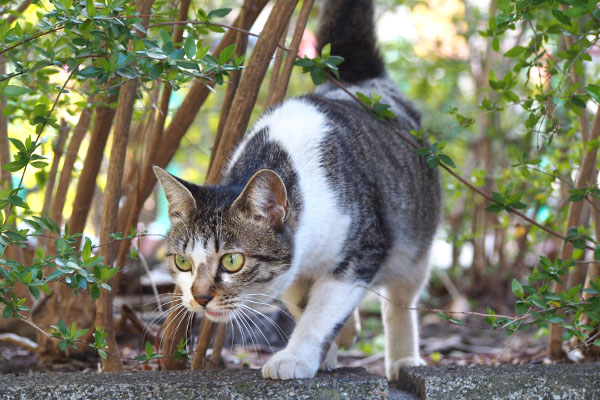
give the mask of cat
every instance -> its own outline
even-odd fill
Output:
[[[275,379],[312,378],[318,369],[334,369],[337,349],[334,340],[369,288],[382,287],[385,298],[382,302],[382,318],[386,337],[385,366],[387,380],[397,380],[399,367],[425,364],[419,355],[417,318],[414,306],[429,274],[428,255],[440,215],[441,189],[437,170],[429,167],[399,135],[331,83],[325,83],[312,94],[287,100],[267,111],[247,134],[232,156],[219,185],[198,186],[175,177],[155,166],[155,172],[169,202],[168,212],[172,225],[167,241],[169,265],[185,307],[217,322],[231,321],[248,307],[282,296],[297,323],[286,347],[272,356],[262,369],[263,377]],[[405,132],[420,129],[420,113],[399,92],[387,75],[376,44],[372,0],[330,0],[323,6],[318,35],[319,47],[331,43],[331,53],[345,58],[339,69],[340,78],[351,92],[378,93],[396,115],[393,125]]]

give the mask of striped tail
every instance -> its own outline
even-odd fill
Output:
[[[331,43],[331,54],[343,57],[344,61],[339,67],[340,76],[343,81],[352,83],[383,76],[385,72],[384,63],[376,44],[374,20],[374,10],[372,0],[327,0],[323,7],[318,34],[318,48],[319,52],[325,44]]]

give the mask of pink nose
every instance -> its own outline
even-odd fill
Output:
[[[211,300],[212,300],[213,296],[207,295],[203,296],[194,296],[195,301],[199,304],[199,305],[204,306]]]

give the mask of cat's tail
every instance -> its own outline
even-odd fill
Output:
[[[326,0],[322,8],[322,12],[318,34],[318,47],[319,53],[324,44],[331,43],[331,54],[343,57],[344,61],[339,67],[340,76],[343,81],[352,83],[364,80],[383,76],[385,72],[383,60],[376,45],[373,0]]]

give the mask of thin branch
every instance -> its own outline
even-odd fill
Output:
[[[295,60],[297,56],[301,41],[313,6],[314,0],[304,0],[300,13],[297,19],[291,43],[291,49],[287,56],[282,70],[278,79],[275,91],[269,99],[268,106],[282,101],[285,96]]]
[[[72,70],[68,76],[56,97],[52,107],[48,113],[46,118],[42,124],[39,132],[34,142],[36,146],[51,116],[54,111],[61,96],[64,91],[65,93],[65,88],[75,72],[76,72],[80,64],[77,64]],[[29,163],[24,166],[19,183],[17,187],[20,190],[22,186],[24,179],[25,174]],[[11,213],[14,207],[15,206],[11,203],[9,207],[4,221],[2,227],[4,227],[8,221]]]
[[[45,190],[43,207],[42,209],[43,213],[49,213],[52,202],[52,194],[54,190],[59,164],[64,152],[64,149],[67,137],[70,130],[70,125],[66,120],[62,119],[55,145],[53,147],[53,159]]]
[[[1,55],[13,49],[38,38],[65,28],[64,24],[63,26],[58,26],[54,28],[40,33],[22,41],[15,44],[7,48],[0,50],[0,55]]]
[[[475,186],[459,175],[450,168],[444,164],[439,164],[443,169],[470,189],[485,198],[490,202],[496,204],[496,201],[488,194]],[[562,240],[566,240],[565,236],[543,225],[528,217],[524,214],[509,206],[509,211],[526,221],[549,234]],[[386,124],[403,139],[416,149],[422,146],[412,137],[401,131],[388,121],[386,121]],[[365,108],[370,110],[369,106],[361,101],[342,84],[328,73],[328,79],[339,88],[346,93]],[[586,245],[586,248],[593,251],[594,247]]]
[[[245,29],[230,25],[211,22],[206,22],[198,21],[189,20],[185,21],[175,21],[160,23],[152,24],[147,27],[150,28],[162,26],[179,25],[192,25],[217,26],[228,29],[243,33],[247,35],[255,37],[259,37],[259,34],[255,34]],[[282,49],[286,51],[291,51],[291,49],[279,44],[277,46]]]
[[[94,108],[87,106],[81,113],[78,121],[74,128],[69,144],[66,151],[63,164],[54,197],[50,214],[51,219],[60,226],[62,222],[64,204],[66,199],[66,195],[71,182],[73,170],[81,144],[85,136],[88,131]],[[88,100],[88,104],[93,104],[94,96],[91,96]]]

